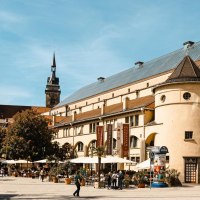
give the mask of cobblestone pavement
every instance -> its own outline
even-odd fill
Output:
[[[38,200],[56,199],[54,200],[75,199],[85,199],[90,200],[94,199],[99,200],[108,200],[119,199],[124,200],[135,199],[142,200],[146,199],[153,200],[161,200],[159,199],[169,200],[173,199],[180,200],[200,200],[200,185],[184,185],[183,187],[171,188],[137,188],[133,187],[128,189],[118,190],[109,190],[105,188],[100,189],[96,189],[92,186],[85,186],[81,187],[80,197],[75,197],[72,195],[75,189],[75,185],[66,185],[65,183],[41,182],[41,180],[37,179],[14,177],[0,177],[0,199],[7,200],[13,200],[18,199],[25,200],[29,200],[33,199]]]

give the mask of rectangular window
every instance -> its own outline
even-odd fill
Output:
[[[125,123],[129,123],[129,117],[126,117],[125,119]]]
[[[63,129],[63,137],[67,137],[67,129]]]
[[[96,125],[97,124],[93,123],[93,133],[97,132],[96,131]]]
[[[89,131],[91,134],[92,132],[92,124],[90,124]]]
[[[91,123],[89,129],[90,134],[91,133],[95,133],[96,131],[96,125],[99,125],[99,122],[95,123]]]
[[[193,131],[185,131],[185,139],[193,139]]]
[[[134,126],[134,117],[132,116],[130,116],[130,126]]]
[[[74,128],[75,134],[74,134],[76,137],[77,133],[77,127]]]
[[[136,162],[139,163],[140,161],[140,157],[136,157]]]
[[[138,156],[134,157],[131,157],[131,161],[138,163],[140,162],[140,157]]]
[[[68,136],[70,136],[70,128],[66,129],[68,130]]]
[[[135,126],[138,126],[139,124],[139,115],[135,115]]]

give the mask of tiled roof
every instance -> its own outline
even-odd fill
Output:
[[[166,81],[167,82],[172,82],[183,81],[200,81],[200,70],[198,66],[195,63],[189,56],[185,56],[185,57],[178,65],[174,71]]]
[[[0,105],[0,118],[12,118],[17,112],[21,112],[28,109],[32,109],[38,113],[40,114],[41,113],[49,111],[51,109],[44,107],[29,106],[25,106],[11,105]]]
[[[184,58],[185,54],[185,50],[186,49],[182,48],[175,51],[147,62],[143,63],[141,67],[139,67],[135,66],[131,68],[116,74],[104,79],[105,80],[95,82],[91,84],[81,88],[55,106],[55,107],[59,107],[79,100],[95,95],[96,95],[114,88],[122,86],[151,76],[174,69],[178,64]],[[200,59],[200,42],[197,42],[191,47],[188,53],[191,58],[195,61]]]
[[[109,114],[113,113],[120,112],[123,110],[123,103],[116,103],[118,104],[114,104],[109,106],[105,106],[104,109],[104,114]]]
[[[83,120],[84,119],[96,117],[101,115],[101,109],[99,108],[97,109],[96,109],[89,111],[77,114],[75,114],[75,120],[79,121],[77,120]]]
[[[127,103],[127,110],[134,109],[142,107],[154,108],[154,104],[155,98],[153,95],[148,95],[150,96],[147,96],[131,100],[128,100]]]

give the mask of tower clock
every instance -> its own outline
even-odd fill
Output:
[[[51,72],[52,72],[51,76],[47,78],[47,83],[45,91],[46,97],[46,107],[50,107],[51,108],[57,105],[60,101],[60,94],[61,94],[59,82],[59,78],[57,77],[56,76],[56,67],[55,54],[54,52],[53,59],[53,63],[51,67]]]

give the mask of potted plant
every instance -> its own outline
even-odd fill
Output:
[[[144,171],[139,171],[135,174],[138,184],[138,188],[145,188],[145,183],[147,182],[147,178]]]
[[[179,172],[175,169],[166,169],[165,173],[165,177],[166,183],[167,183],[169,187],[173,187],[182,186],[182,184],[179,179],[180,172]]]
[[[123,182],[124,182],[124,184],[125,188],[129,188],[131,178],[130,180],[130,178],[129,174],[125,174]]]
[[[73,165],[70,161],[66,161],[68,162],[64,163],[63,167],[62,165],[62,170],[66,172],[66,176],[65,181],[66,184],[71,184],[72,181],[70,177],[69,179],[69,174],[71,171],[71,169]]]
[[[49,177],[49,180],[51,180],[55,183],[58,183],[58,176],[61,172],[62,170],[60,165],[59,167],[56,163],[55,165],[51,167],[48,173]]]

